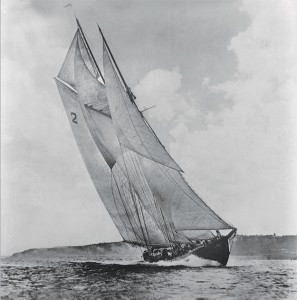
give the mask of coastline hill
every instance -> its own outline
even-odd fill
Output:
[[[12,258],[19,258],[34,259],[38,258],[43,259],[51,258],[61,259],[65,258],[80,259],[84,260],[89,259],[104,258],[111,259],[115,258],[126,259],[141,259],[142,249],[123,242],[113,242],[109,243],[103,243],[81,246],[70,246],[49,248],[33,249],[26,250],[12,255]],[[239,257],[263,259],[297,259],[297,235],[280,236],[270,235],[253,235],[249,236],[243,235],[238,235],[233,242],[231,253],[232,256]]]

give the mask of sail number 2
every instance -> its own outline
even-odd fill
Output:
[[[71,116],[73,116],[72,121],[73,123],[78,124],[76,118],[77,120],[77,115],[75,113],[71,112]]]

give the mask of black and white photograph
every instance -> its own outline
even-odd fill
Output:
[[[297,299],[297,1],[291,0],[1,0],[1,221],[0,298],[7,299]]]

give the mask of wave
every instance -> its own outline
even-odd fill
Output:
[[[188,257],[184,258],[177,259],[170,261],[162,261],[150,263],[151,262],[146,262],[142,260],[117,259],[109,260],[111,259],[104,260],[98,259],[100,260],[88,260],[89,263],[97,263],[101,265],[110,265],[129,266],[133,266],[156,267],[189,267],[193,268],[202,267],[216,267],[220,265],[218,262],[200,258],[194,255],[189,255]],[[83,262],[87,262],[85,261],[80,261]]]

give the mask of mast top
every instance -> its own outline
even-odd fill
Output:
[[[79,21],[76,15],[74,14],[78,28],[82,36],[83,41],[87,49],[88,53],[90,57],[93,62],[93,63],[98,74],[101,78],[104,84],[105,84],[105,80],[100,69],[94,56],[92,52],[90,47],[83,30]]]
[[[133,104],[136,97],[133,93],[131,89],[127,84],[118,66],[110,49],[102,31],[98,23],[97,24],[98,28],[103,40],[103,42],[106,46],[109,54],[110,54],[112,60],[116,68],[127,93]]]

